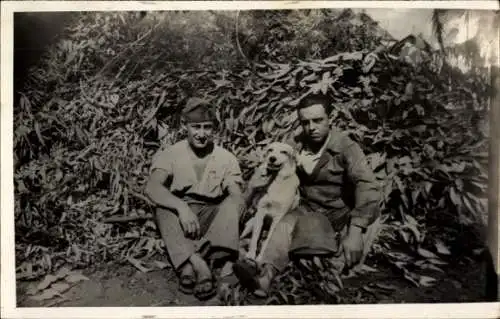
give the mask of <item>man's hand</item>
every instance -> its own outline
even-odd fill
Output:
[[[188,238],[195,239],[199,238],[200,234],[200,227],[198,217],[193,212],[187,204],[183,204],[178,210],[178,217],[185,235]]]
[[[349,229],[348,234],[342,242],[342,246],[347,267],[350,268],[360,261],[363,251],[363,246],[362,229],[356,226],[351,225]]]

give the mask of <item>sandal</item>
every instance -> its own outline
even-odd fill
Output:
[[[202,280],[196,282],[194,289],[194,296],[201,301],[210,299],[216,295],[217,291],[217,289],[214,277],[213,276],[209,278],[201,279]],[[204,288],[208,285],[206,284],[210,284],[210,288],[208,290]]]
[[[188,271],[184,270],[181,274],[179,278],[179,289],[182,293],[187,294],[192,294],[196,283],[194,276],[194,273],[191,265],[191,271]]]

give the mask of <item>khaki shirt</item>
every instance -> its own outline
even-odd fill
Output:
[[[151,173],[156,169],[162,169],[168,173],[166,185],[173,194],[179,197],[203,198],[209,200],[219,200],[226,195],[227,189],[230,185],[235,184],[241,185],[242,181],[242,176],[239,164],[235,156],[223,148],[216,145],[207,160],[206,166],[201,178],[199,180],[194,169],[194,165],[189,155],[189,145],[186,139],[168,147],[164,150],[157,152],[153,158],[151,169]]]
[[[352,224],[365,228],[371,224],[379,214],[380,190],[373,173],[367,164],[366,157],[358,144],[351,139],[344,133],[333,127],[325,149],[311,173],[307,171],[298,163],[297,173],[301,182],[300,190],[304,205],[314,211],[321,212],[328,216],[332,223],[341,227],[350,219]],[[289,142],[300,152],[303,148],[302,138],[299,136]]]

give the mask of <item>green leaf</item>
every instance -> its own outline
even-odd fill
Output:
[[[437,250],[437,252],[443,255],[449,255],[451,254],[449,250],[441,240],[437,239],[435,239],[435,246]]]
[[[447,265],[448,263],[437,258],[429,258],[431,259],[427,259],[427,261],[433,264],[438,265]]]
[[[258,73],[259,76],[265,79],[269,80],[273,80],[278,79],[283,76],[287,74],[291,70],[291,66],[288,64],[282,64],[280,69],[273,73],[269,74],[262,73]]]
[[[427,195],[430,195],[431,190],[433,185],[433,183],[429,182],[424,182],[424,188]]]
[[[450,199],[454,205],[458,206],[456,207],[461,207],[463,203],[460,196],[458,194],[455,188],[456,187],[450,187],[450,189],[449,193]]]
[[[420,287],[420,284],[417,278],[416,278],[417,276],[409,272],[408,270],[404,269],[404,278],[411,282],[412,283],[417,287]]]
[[[405,243],[409,244],[410,242],[410,235],[409,237],[408,233],[401,229],[399,232],[405,242]]]
[[[45,146],[45,144],[42,134],[41,135],[40,125],[39,123],[35,121],[34,126],[36,134],[41,144],[41,145]]]
[[[420,285],[425,287],[429,287],[433,286],[436,281],[436,279],[428,276],[425,276],[421,275],[419,279],[419,283]]]
[[[439,259],[439,257],[433,253],[423,248],[419,247],[417,250],[418,254],[423,257],[426,258],[431,259],[431,258],[435,259]]]
[[[423,107],[421,105],[417,104],[414,106],[417,111],[418,115],[421,116],[425,115],[425,111]]]
[[[313,261],[314,265],[319,269],[324,269],[324,268],[321,261],[319,257],[315,256],[314,255]]]
[[[420,267],[418,268],[432,270],[437,271],[443,273],[444,273],[444,270],[443,270],[435,265],[433,264],[423,264],[418,266]]]
[[[465,206],[470,213],[474,215],[478,215],[478,213],[473,207],[470,200],[469,199],[467,195],[463,195],[465,196],[462,196],[462,201],[464,202]]]
[[[378,272],[378,270],[365,264],[362,264],[360,268],[360,271],[363,272]]]
[[[397,290],[397,287],[393,285],[389,285],[381,283],[376,283],[375,285],[376,287],[386,291],[392,291]]]

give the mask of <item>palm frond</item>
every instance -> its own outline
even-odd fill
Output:
[[[444,28],[443,15],[444,15],[446,11],[442,9],[434,9],[432,15],[432,25],[433,33],[437,40],[439,44],[442,53],[444,53],[444,43],[443,38]]]

